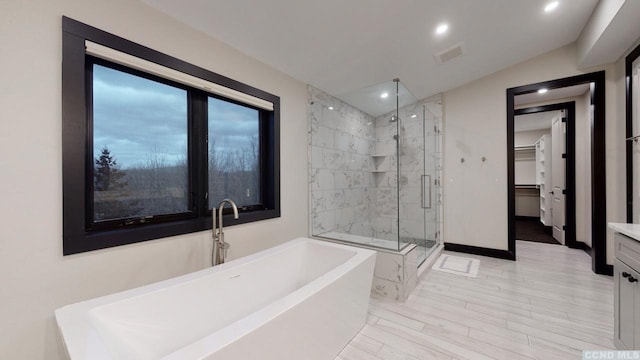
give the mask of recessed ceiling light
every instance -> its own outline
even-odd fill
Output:
[[[335,109],[331,106],[329,106],[328,108],[329,110],[333,110]]]
[[[437,26],[435,32],[437,35],[441,35],[447,32],[448,28],[448,24],[444,23]]]
[[[538,92],[539,94],[543,94],[547,92],[549,90],[545,88],[541,88],[543,89],[539,89]]]
[[[554,1],[547,4],[544,9],[545,12],[550,12],[554,10],[559,6],[559,2],[558,1]]]
[[[418,115],[415,114],[411,115],[411,118],[416,118],[417,116]]]
[[[379,96],[383,99],[384,99],[388,97],[389,95],[389,93],[388,92],[384,92]]]

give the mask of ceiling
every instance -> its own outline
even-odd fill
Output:
[[[537,92],[519,95],[514,97],[514,106],[521,108],[529,104],[546,103],[557,100],[581,96],[591,89],[588,83],[579,85],[571,86],[561,88],[551,89],[546,92],[541,94]],[[514,117],[514,132],[548,129],[551,129],[551,120],[558,114],[558,110],[548,111],[528,114],[518,115]]]
[[[584,95],[590,88],[589,84],[579,84],[581,85],[570,86],[561,88],[551,89],[542,94],[536,92],[525,94],[514,96],[514,105],[520,107],[527,104],[543,102]]]
[[[552,124],[552,119],[559,113],[559,109],[554,111],[551,111],[535,113],[519,115],[515,116],[514,121],[514,131],[517,132],[535,130],[541,130],[550,129]]]
[[[420,99],[448,90],[575,41],[588,20],[598,0],[561,0],[557,10],[546,14],[543,9],[549,0],[385,0],[334,0],[312,1],[278,0],[257,1],[253,0],[142,0],[148,4],[303,82],[308,83],[337,97],[398,78],[415,98]],[[436,60],[435,54],[462,44],[462,55],[442,64]],[[449,32],[439,36],[434,33],[436,26],[443,22],[449,23]]]
[[[380,116],[402,107],[414,104],[418,99],[413,96],[401,81],[396,82],[392,80],[360,89],[351,92],[342,94],[336,94],[337,97],[354,107],[374,117]],[[383,98],[382,94],[388,95]]]

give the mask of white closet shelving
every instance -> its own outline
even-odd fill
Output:
[[[551,226],[552,222],[552,197],[550,193],[551,185],[551,135],[543,135],[536,141],[535,146],[536,168],[536,185],[538,185],[540,190],[540,220],[544,226]]]

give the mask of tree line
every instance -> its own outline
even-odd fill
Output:
[[[168,161],[166,156],[156,151],[150,152],[145,160],[138,164],[123,168],[108,147],[104,146],[94,161],[94,190],[93,195],[94,221],[134,218],[163,214],[181,213],[190,210],[189,171],[186,157],[174,162]],[[260,181],[259,150],[257,138],[253,137],[248,140],[249,145],[242,148],[230,150],[217,150],[214,143],[210,148],[208,159],[208,196],[210,207],[216,207],[221,199],[232,198],[239,206],[257,204],[260,200]]]

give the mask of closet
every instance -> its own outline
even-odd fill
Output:
[[[521,219],[526,218],[532,220],[537,219],[545,226],[552,226],[552,215],[553,197],[550,193],[553,189],[551,176],[552,154],[550,129],[539,129],[517,132],[515,133],[517,141],[514,150],[515,189],[516,201],[516,216]]]
[[[516,201],[516,216],[529,218],[539,216],[539,188],[537,184],[537,175],[536,166],[537,160],[536,156],[537,152],[534,144],[515,146],[515,179]]]

